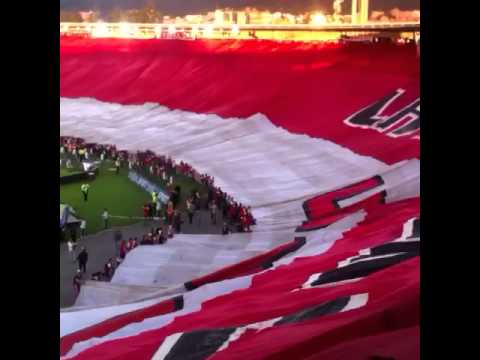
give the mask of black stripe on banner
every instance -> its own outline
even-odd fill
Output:
[[[380,193],[381,195],[381,201],[380,199],[381,204],[386,204],[387,191],[385,190],[384,190]]]
[[[326,224],[311,228],[303,228],[301,227],[305,225],[303,225],[296,228],[295,232],[306,232],[318,230],[325,228],[332,224],[333,223],[328,223]]]
[[[184,286],[187,291],[190,291],[195,289],[199,286],[193,284],[193,282],[191,281],[184,283]]]
[[[403,253],[386,258],[374,259],[369,261],[355,262],[344,267],[323,273],[315,281],[311,283],[311,286],[316,286],[348,280],[360,278],[367,276],[373,273],[384,269],[419,255],[415,253]]]
[[[184,305],[184,299],[182,295],[175,297],[172,299],[174,303],[174,311],[177,311],[183,309]]]
[[[388,254],[401,253],[412,253],[416,255],[420,255],[420,241],[410,241],[408,242],[392,242],[388,243],[375,247],[371,249],[371,256],[376,256]]]
[[[418,218],[416,218],[413,223],[412,232],[412,233],[407,239],[415,238],[419,238],[420,236],[420,219]]]
[[[265,269],[272,267],[274,262],[277,261],[288,254],[289,254],[296,251],[302,247],[306,242],[306,238],[304,237],[296,237],[294,240],[294,244],[288,248],[285,249],[273,256],[261,265],[262,268]]]
[[[331,301],[312,307],[306,309],[298,312],[292,315],[285,316],[274,324],[275,326],[280,325],[296,323],[303,321],[310,320],[322,316],[330,314],[338,313],[346,307],[350,300],[350,296],[345,297],[341,297]]]
[[[237,328],[222,328],[220,329],[199,330],[182,334],[175,344],[164,359],[165,360],[204,360],[213,354],[228,340],[230,336]]]
[[[312,200],[308,200],[304,202],[303,202],[302,206],[305,214],[308,220],[312,219],[311,218],[311,213],[308,203]]]

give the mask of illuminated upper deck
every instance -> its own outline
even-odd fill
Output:
[[[247,38],[257,38],[313,40],[332,39],[338,38],[340,35],[378,33],[420,33],[420,22],[391,22],[385,23],[375,22],[364,24],[336,23],[317,25],[310,24],[278,25],[271,24],[261,25],[256,24],[230,25],[206,24],[158,24],[136,23],[83,23],[60,23],[60,33],[64,35],[81,35],[95,37],[140,38],[146,39],[153,38],[234,38],[242,39]]]

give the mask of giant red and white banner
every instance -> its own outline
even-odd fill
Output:
[[[419,290],[420,208],[419,201],[420,151],[419,63],[415,47],[390,45],[299,43],[264,41],[198,41],[61,38],[61,134],[83,137],[86,141],[112,143],[125,150],[150,150],[192,163],[196,169],[214,176],[217,185],[243,203],[249,205],[258,221],[252,237],[247,234],[231,237],[231,248],[219,247],[213,237],[203,238],[184,265],[177,255],[190,242],[187,236],[149,253],[141,249],[130,253],[111,285],[116,287],[149,286],[162,281],[174,288],[148,296],[126,297],[97,308],[85,292],[82,299],[91,307],[61,311],[61,354],[63,358],[86,359],[409,359],[419,358]],[[174,275],[158,276],[168,268],[179,270]]]

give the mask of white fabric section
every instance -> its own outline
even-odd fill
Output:
[[[403,164],[381,175],[384,181],[387,192],[386,202],[391,203],[409,198],[420,197],[420,161],[417,159],[411,159]]]
[[[67,309],[68,311],[81,310],[93,307],[118,305],[123,304],[167,297],[172,297],[184,293],[186,288],[182,284],[172,287],[144,286],[120,284],[112,284],[111,282],[95,281],[87,281],[81,288],[80,292],[75,302],[75,306]]]
[[[358,155],[347,149],[328,141],[303,135],[293,134],[272,124],[265,116],[258,114],[246,119],[223,119],[215,115],[198,114],[174,110],[152,104],[136,105],[123,105],[103,103],[92,99],[71,99],[61,98],[60,134],[82,137],[90,142],[111,143],[125,150],[151,150],[159,154],[172,156],[177,161],[183,160],[191,164],[200,172],[214,176],[216,184],[243,204],[250,205],[258,223],[256,231],[292,228],[305,219],[300,203],[310,197],[345,186],[383,172],[388,168],[386,164],[372,158]]]
[[[347,305],[341,312],[344,312],[352,310],[357,309],[366,305],[368,301],[368,293],[363,293],[365,294],[360,294],[352,295]]]
[[[401,237],[395,240],[394,242],[405,242],[416,241],[420,241],[420,237],[416,237],[408,238],[413,235],[413,225],[416,218],[411,218],[413,219],[410,219],[404,224]]]
[[[341,201],[339,201],[339,205],[342,209],[362,201],[372,196],[385,190],[387,193],[386,202],[389,203],[398,201],[409,198],[418,197],[420,194],[420,161],[417,159],[413,159],[408,161],[399,163],[391,167],[387,172],[380,174],[384,181],[383,185],[377,187]]]
[[[257,233],[235,233],[228,236],[218,235],[187,235],[179,234],[162,245],[139,246],[130,252],[116,271],[111,281],[112,284],[142,285],[147,286],[167,286],[186,282],[224,267],[252,257],[294,239],[292,231],[285,232]]]
[[[177,317],[200,310],[202,303],[217,296],[238,290],[248,288],[254,275],[247,275],[249,276],[240,277],[206,285],[184,294],[184,308],[176,312],[147,319],[137,323],[132,323],[104,337],[92,339],[75,344],[69,353],[64,358],[71,357],[90,347],[109,340],[136,335],[142,332],[162,327],[173,321]],[[347,231],[354,227],[365,218],[365,214],[362,210],[323,229],[315,231],[309,232],[306,241],[306,245],[299,249],[299,251],[289,254],[275,263],[273,267],[264,271],[272,271],[279,266],[289,264],[299,257],[317,256],[328,250],[333,244],[337,240],[343,236],[343,232]],[[79,330],[91,324],[86,325],[82,318],[90,318],[92,313],[98,318],[98,309],[79,311],[71,313],[63,313],[64,317],[61,320],[61,334],[67,334],[74,331]],[[104,309],[111,313],[114,309],[122,307],[120,306],[105,308],[101,308],[100,312]],[[68,332],[62,329],[68,324]],[[111,316],[120,314],[120,311]],[[107,319],[106,317],[95,322]],[[67,314],[71,315],[69,318]]]

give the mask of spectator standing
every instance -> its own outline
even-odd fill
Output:
[[[80,225],[80,239],[83,239],[86,235],[87,234],[86,231],[86,220],[82,219]]]
[[[217,210],[217,206],[215,201],[213,199],[210,203],[210,212],[212,224],[214,224],[215,225],[217,221],[217,215],[216,217]]]
[[[90,185],[86,183],[81,185],[81,193],[82,191],[84,201],[87,202],[88,200],[88,196]]]
[[[118,157],[115,162],[115,169],[117,176],[120,172],[120,167],[121,165],[120,160]]]
[[[84,274],[86,271],[86,267],[88,260],[88,253],[85,247],[82,247],[82,251],[78,254],[77,259],[79,267],[79,270],[83,271]]]
[[[153,203],[157,203],[158,199],[158,194],[154,191],[151,192],[152,201]]]
[[[134,249],[135,245],[134,239],[132,238],[130,238],[127,244],[127,248],[129,252],[130,251]]]
[[[200,209],[200,194],[198,190],[197,189],[194,193],[194,198],[193,202],[194,202],[195,209]]]
[[[109,218],[110,216],[108,212],[107,208],[105,208],[102,214],[102,218],[104,222],[104,229],[107,229],[109,224]]]
[[[83,161],[84,159],[85,154],[85,150],[84,148],[80,148],[78,151],[79,161]]]
[[[193,200],[192,198],[188,198],[186,201],[186,208],[189,221],[189,224],[191,224],[193,223],[194,211],[194,207]]]
[[[174,218],[173,223],[175,230],[176,233],[180,233],[181,231],[181,226],[183,222],[181,218],[181,213],[177,210],[175,210],[174,214]]]
[[[70,238],[72,242],[76,243],[77,239],[77,231],[75,227],[76,226],[72,226],[70,230]]]
[[[230,232],[230,230],[227,223],[225,221],[223,224],[222,231],[222,235],[228,235]]]
[[[145,224],[146,224],[150,214],[150,208],[149,204],[145,203],[147,204],[144,204],[143,209],[144,220]]]
[[[111,261],[109,260],[104,266],[104,275],[107,280],[110,281],[111,277],[113,274],[113,270]]]
[[[127,251],[127,242],[124,240],[122,240],[120,246],[119,254],[121,259],[123,260],[125,258]]]
[[[68,251],[71,257],[73,262],[75,262],[76,258],[76,243],[71,240],[67,241]]]
[[[166,215],[167,219],[167,223],[168,225],[172,225],[173,223],[174,209],[173,204],[170,200],[167,206],[167,211]]]

